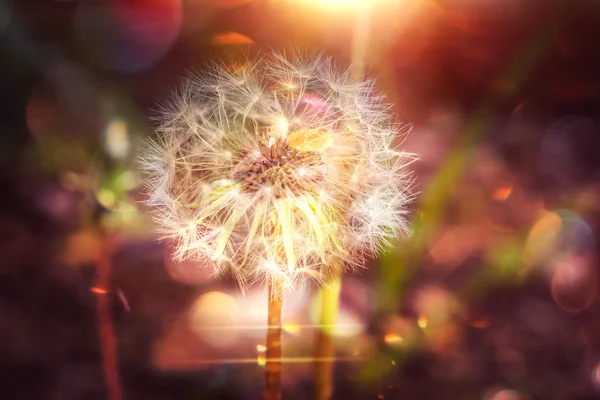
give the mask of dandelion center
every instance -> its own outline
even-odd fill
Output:
[[[239,152],[233,174],[233,178],[241,183],[242,190],[246,192],[255,192],[264,191],[271,194],[276,198],[280,198],[290,194],[297,195],[313,191],[324,178],[327,172],[326,165],[318,151],[304,150],[292,145],[284,138],[272,138],[259,140],[257,148],[243,149]]]

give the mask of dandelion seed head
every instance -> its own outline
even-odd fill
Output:
[[[365,257],[375,255],[400,233],[408,231],[405,216],[411,197],[412,179],[407,167],[416,157],[392,146],[406,131],[405,126],[397,123],[390,117],[390,108],[375,91],[373,81],[353,81],[348,71],[335,66],[332,60],[324,56],[305,57],[275,53],[263,60],[231,65],[215,64],[188,79],[162,112],[157,138],[149,144],[143,160],[148,197],[161,237],[176,241],[174,257],[180,261],[190,259],[206,261],[217,275],[229,270],[243,286],[258,281],[278,281],[282,287],[294,287],[308,280],[324,281],[341,267],[350,268],[362,265]]]

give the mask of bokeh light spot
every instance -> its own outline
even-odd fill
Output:
[[[264,355],[260,354],[257,357],[257,364],[261,367],[265,367],[266,365],[266,357]]]
[[[164,249],[164,258],[163,256],[165,267],[169,274],[175,281],[188,285],[195,286],[210,281],[212,278],[209,268],[200,262],[186,261],[182,262],[174,261],[170,250]]]
[[[485,238],[480,227],[475,225],[464,225],[462,226],[450,227],[441,232],[438,238],[434,239],[431,244],[430,251],[430,255],[435,261],[437,266],[444,269],[452,269],[460,266],[463,262],[474,254],[483,244]]]
[[[118,159],[124,158],[128,155],[130,148],[130,144],[127,125],[122,119],[112,119],[109,123],[105,131],[105,147],[108,154],[112,157]]]
[[[568,255],[557,260],[555,272],[551,282],[551,292],[554,300],[563,310],[571,312],[579,312],[588,308],[596,297],[598,288],[595,256],[591,255]]]
[[[86,57],[100,67],[114,71],[131,73],[144,70],[153,65],[166,54],[179,34],[182,21],[182,7],[181,0],[147,0],[142,2],[133,0],[111,0],[104,2],[87,1],[79,3],[74,16],[74,32],[80,49]]]
[[[471,324],[472,327],[478,329],[484,329],[488,328],[491,324],[491,322],[487,319],[483,318],[473,321]]]
[[[597,363],[595,367],[592,372],[591,378],[592,384],[597,392],[600,393],[600,363]]]
[[[505,187],[500,187],[495,190],[494,191],[492,195],[492,199],[499,201],[506,201],[512,192],[512,187],[510,186],[503,186]]]
[[[93,262],[98,259],[102,251],[101,240],[97,233],[90,229],[85,229],[74,233],[67,238],[63,255],[64,262],[69,266],[78,266],[82,264]]]
[[[519,393],[513,390],[505,389],[503,389],[496,392],[489,396],[486,396],[486,400],[519,400],[522,398],[521,397]]]
[[[558,234],[562,225],[562,221],[559,215],[550,211],[542,210],[536,220],[527,237],[523,254],[523,261],[529,264],[535,264],[544,260],[549,252],[553,247]]]
[[[235,32],[227,32],[213,35],[210,40],[210,43],[214,45],[222,45],[220,46],[229,45],[241,45],[252,44],[255,42],[250,38],[242,34]]]
[[[595,136],[598,129],[598,122],[592,118],[576,114],[569,114],[559,118],[547,129],[540,147],[538,159],[539,166],[544,178],[552,182],[559,189],[572,188],[574,184],[580,184],[588,180],[589,174],[589,166],[596,162],[597,154],[594,150],[595,143],[589,140]]]
[[[595,239],[592,228],[575,213],[569,210],[559,210],[555,212],[542,211],[531,229],[526,242],[523,256],[526,263],[539,266],[551,280],[551,291],[554,301],[563,309],[570,312],[579,312],[589,307],[595,298],[598,290],[597,273],[597,261]]]
[[[96,197],[97,197],[98,202],[103,206],[109,209],[114,209],[116,205],[117,197],[115,192],[110,189],[106,188],[104,188],[100,190],[99,191]]]
[[[237,317],[237,325],[243,328],[240,329],[242,335],[253,340],[260,340],[264,339],[267,329],[267,313],[268,309],[267,297],[263,291],[259,290],[253,290],[244,294],[236,293],[235,297],[238,304],[243,304],[243,311]],[[285,318],[286,310],[284,309],[282,318]],[[285,296],[283,302],[284,308],[286,303]]]
[[[389,333],[384,335],[384,339],[385,343],[393,345],[401,342],[404,340],[400,335],[393,333]]]
[[[410,347],[414,345],[418,339],[419,335],[419,329],[412,319],[402,317],[395,315],[391,315],[381,321],[380,329],[383,331],[383,341],[388,345],[392,347],[402,347],[406,346]]]
[[[239,323],[239,319],[240,311],[238,303],[234,297],[222,292],[211,292],[201,295],[195,302],[190,311],[190,322],[192,330],[205,342],[215,347],[223,347],[228,346],[237,340],[240,332],[236,327]]]

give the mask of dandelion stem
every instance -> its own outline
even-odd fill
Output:
[[[266,358],[265,375],[266,383],[265,400],[281,400],[281,374],[282,368],[281,364],[282,350],[281,345],[282,325],[281,321],[282,309],[282,293],[278,283],[272,280],[269,286],[268,319],[268,327],[266,341]]]
[[[320,328],[317,333],[315,355],[316,360],[320,360],[315,365],[315,400],[329,400],[332,396],[334,383],[333,374],[334,366],[333,361],[334,345],[332,336],[338,311],[339,300],[339,296],[341,288],[341,277],[338,272],[330,281],[327,286],[321,288],[321,303]]]

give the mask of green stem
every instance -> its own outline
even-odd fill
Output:
[[[269,286],[268,319],[268,327],[266,341],[266,354],[265,377],[266,381],[265,400],[281,400],[281,372],[282,368],[281,364],[282,352],[281,342],[282,330],[282,296],[280,286],[276,283],[272,282]]]
[[[327,286],[321,289],[321,302],[320,325],[316,339],[315,358],[316,363],[315,368],[315,400],[329,400],[333,394],[334,382],[333,376],[334,368],[334,343],[332,335],[335,327],[335,322],[338,314],[339,298],[341,287],[341,276],[338,272],[331,280]]]

